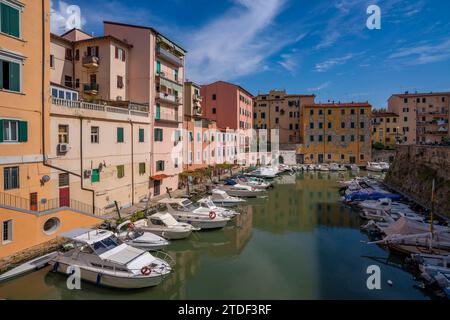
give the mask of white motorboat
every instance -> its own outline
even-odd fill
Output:
[[[410,207],[407,205],[401,203],[395,202],[388,198],[382,198],[384,199],[374,200],[366,200],[359,203],[359,206],[363,209],[372,210],[376,211],[376,210],[399,211],[411,211]]]
[[[367,167],[366,165],[366,169],[367,171],[376,172],[383,172],[384,170],[382,166],[378,163],[374,162],[368,162]]]
[[[413,261],[419,265],[419,269],[423,272],[425,271],[425,267],[428,266],[434,266],[436,267],[450,269],[450,255],[442,255],[422,254],[413,254],[411,257]]]
[[[200,230],[199,228],[196,228],[189,224],[185,223],[178,222],[170,213],[166,212],[159,212],[152,215],[146,219],[135,222],[135,225],[138,230],[142,230],[156,234],[166,239],[171,240],[176,240],[188,238],[192,232]]]
[[[168,211],[177,221],[181,222],[188,223],[197,228],[206,229],[216,229],[225,227],[230,220],[230,218],[224,217],[217,213],[213,211],[207,213],[204,211],[194,212],[198,207],[194,205],[189,199],[177,199],[167,198],[157,202],[166,206]]]
[[[377,211],[367,210],[365,209],[360,211],[360,217],[366,220],[371,220],[379,222],[383,222],[392,223],[396,221],[385,211],[383,210],[375,210]]]
[[[355,164],[350,164],[346,166],[347,168],[348,169],[354,172],[359,172],[360,170],[359,166],[358,166]]]
[[[388,163],[384,162],[380,162],[378,163],[380,167],[381,167],[383,171],[389,171],[390,167],[390,165]]]
[[[247,177],[245,178],[241,177],[237,179],[238,184],[245,185],[252,187],[256,189],[261,189],[265,190],[270,188],[274,186],[272,185],[274,184],[266,182],[265,180],[261,178],[251,177]]]
[[[160,250],[170,244],[167,240],[155,234],[141,230],[136,229],[136,226],[130,221],[125,221],[116,228],[116,236],[121,240],[127,244],[133,247],[147,251],[153,251]]]
[[[332,171],[347,171],[347,168],[343,165],[335,163],[331,163],[329,166],[329,170]]]
[[[262,195],[263,194],[265,190],[260,189],[256,189],[248,185],[236,184],[237,185],[227,186],[229,185],[218,186],[217,188],[222,190],[224,191],[231,196],[237,197],[250,198],[255,198]]]
[[[319,171],[325,172],[329,172],[330,171],[330,167],[328,165],[322,164],[317,166]]]
[[[151,287],[160,284],[166,276],[170,274],[174,265],[173,261],[167,254],[159,253],[160,255],[164,255],[164,259],[156,257],[148,252],[132,247],[120,241],[112,232],[104,230],[81,229],[77,229],[60,236],[73,241],[74,248],[67,252],[59,252],[57,256],[50,261],[53,271],[65,274],[72,274],[71,268],[76,267],[80,270],[81,279],[98,285],[116,288],[127,289],[133,289]]]
[[[274,179],[279,173],[279,172],[278,168],[270,167],[263,167],[259,168],[250,173],[249,173],[245,175],[261,178],[270,179]]]
[[[214,189],[210,198],[214,203],[215,204],[222,207],[232,207],[247,203],[246,202],[246,200],[237,197],[233,197],[229,195],[225,191],[217,189]]]
[[[212,212],[214,212],[222,217],[233,218],[240,214],[240,213],[230,209],[226,209],[221,207],[216,206],[212,200],[211,201],[211,197],[206,197],[198,201],[199,207],[192,212],[197,213],[201,213],[203,212],[209,215]]]

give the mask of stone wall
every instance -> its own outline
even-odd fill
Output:
[[[396,150],[372,150],[372,161],[375,162],[384,162],[391,163],[394,161],[396,153]]]
[[[398,191],[403,193],[420,204],[429,209],[431,208],[431,198],[432,182],[435,178],[435,212],[440,215],[450,217],[450,147],[442,147],[420,146],[412,145],[414,146],[397,146],[397,154],[389,172],[386,177],[385,183],[389,186]]]

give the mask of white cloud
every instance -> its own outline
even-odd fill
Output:
[[[285,0],[234,0],[234,7],[198,30],[194,30],[192,36],[187,39],[187,48],[189,52],[187,62],[187,73],[192,80],[203,82],[208,82],[220,79],[229,80],[250,74],[263,69],[265,60],[285,46],[290,41],[278,35],[273,35],[268,32],[274,20],[281,11]]]
[[[340,65],[344,64],[355,56],[354,54],[348,54],[342,57],[330,59],[320,63],[315,64],[315,71],[318,72],[325,72],[334,67]]]
[[[307,90],[311,92],[313,91],[314,92],[320,91],[329,87],[331,83],[332,82],[325,82],[314,88],[308,88]]]
[[[423,44],[413,47],[408,47],[399,49],[395,52],[389,56],[390,59],[398,61],[404,64],[411,65],[419,65],[433,63],[443,61],[450,59],[450,39],[448,39],[438,44]]]
[[[51,0],[51,32],[57,34],[61,34],[75,27],[77,28],[81,28],[85,25],[86,21],[82,16],[79,6],[69,4],[63,1],[57,1],[57,7],[55,7],[56,1]]]

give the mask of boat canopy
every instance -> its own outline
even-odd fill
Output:
[[[165,225],[169,226],[173,226],[179,224],[171,214],[167,213],[156,213],[149,218],[154,219],[160,219]]]
[[[158,203],[163,204],[176,204],[182,206],[186,206],[191,204],[192,202],[189,200],[185,198],[174,199],[172,198],[167,198],[159,201]]]
[[[83,228],[75,229],[65,233],[61,234],[60,237],[64,238],[78,242],[91,245],[97,242],[99,242],[112,236],[114,234],[111,232],[106,230],[102,230],[98,229],[98,230]]]

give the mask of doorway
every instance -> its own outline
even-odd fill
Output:
[[[38,211],[38,194],[36,193],[30,193],[30,210],[33,211]]]
[[[318,157],[318,161],[320,164],[324,163],[324,155],[323,154],[319,154]]]
[[[159,196],[161,193],[161,181],[159,180],[155,180],[154,183],[154,196]]]
[[[69,207],[70,205],[70,189],[69,187],[59,188],[59,206],[62,207]]]
[[[356,157],[352,156],[349,157],[350,163],[351,164],[356,164]]]

